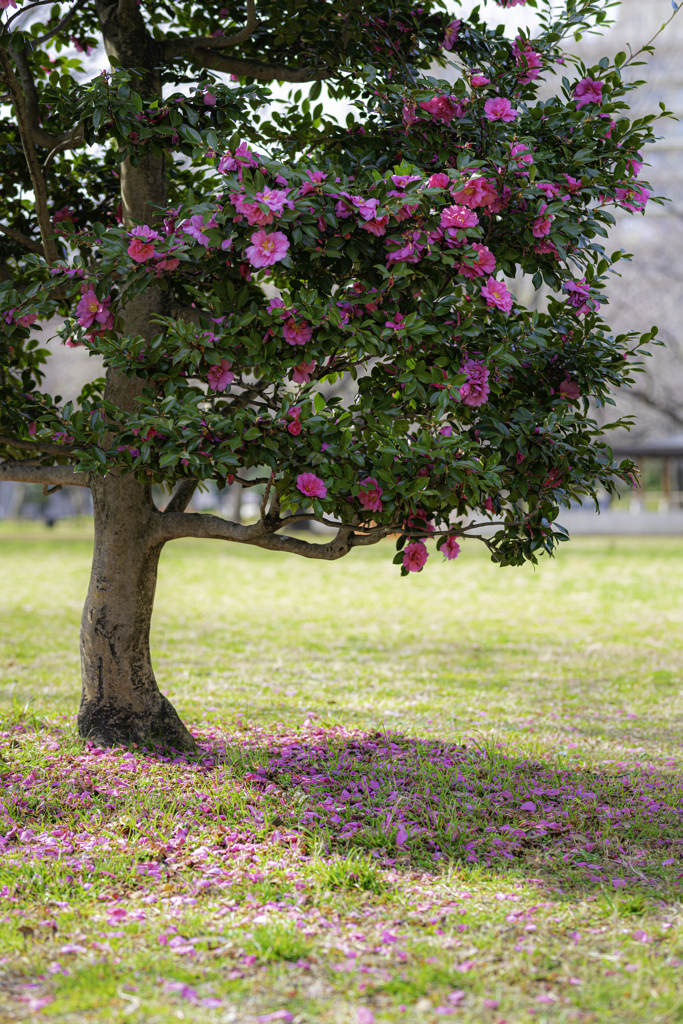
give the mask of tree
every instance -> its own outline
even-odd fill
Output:
[[[623,54],[588,69],[561,50],[564,37],[605,23],[609,0],[568,0],[561,15],[545,5],[539,37],[509,39],[484,24],[477,10],[456,20],[435,0],[340,0],[333,4],[275,0],[174,5],[166,0],[78,0],[73,5],[0,1],[5,13],[0,49],[4,103],[12,109],[1,125],[5,156],[0,216],[5,261],[0,308],[5,329],[0,350],[0,479],[91,487],[95,512],[95,556],[81,629],[83,686],[78,731],[99,745],[156,740],[189,749],[193,739],[156,685],[148,648],[158,558],[165,543],[184,536],[219,539],[329,560],[394,534],[402,574],[423,569],[431,539],[449,561],[465,536],[477,536],[501,565],[517,565],[552,550],[567,535],[555,522],[560,506],[630,476],[631,463],[616,464],[588,405],[609,402],[610,388],[630,383],[633,362],[651,335],[612,337],[599,312],[602,283],[621,254],[603,250],[612,203],[639,212],[650,195],[636,177],[655,116],[628,121]],[[104,355],[107,379],[89,382],[76,404],[40,392],[42,352],[30,331],[57,312],[65,318],[61,340]],[[196,487],[209,480],[264,486],[258,523],[245,525],[185,511]],[[516,304],[504,280],[521,271],[553,291],[546,314]],[[281,532],[306,518],[337,527],[333,539],[319,545]],[[89,78],[79,53],[104,46],[110,66]],[[345,126],[338,124],[318,100],[324,85],[329,97],[350,104]],[[357,382],[353,400],[345,403],[326,388],[345,374]],[[538,99],[539,84],[561,64],[565,74],[551,98]],[[174,492],[162,512],[152,499],[153,484]],[[428,71],[448,62],[457,71],[452,85]],[[306,84],[276,96],[263,82]]]

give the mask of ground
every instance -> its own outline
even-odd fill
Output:
[[[212,542],[177,542],[163,554],[153,638],[158,680],[200,742],[200,755],[84,748],[75,735],[78,676],[77,631],[91,554],[86,525],[73,523],[55,527],[0,525],[0,837],[0,1019],[78,1022],[291,1022],[337,1024],[453,1021],[488,1024],[575,1021],[662,1024],[683,1020],[683,839],[682,674],[683,540],[576,540],[536,569],[495,568],[473,543],[451,564],[432,554],[424,572],[401,580],[388,543],[329,565]]]

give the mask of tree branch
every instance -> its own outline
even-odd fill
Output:
[[[37,466],[24,462],[5,461],[0,463],[0,481],[10,481],[28,483],[37,483],[46,486],[72,486],[89,487],[89,475],[84,473],[77,473],[71,465]]]
[[[184,39],[167,38],[161,41],[164,57],[169,59],[187,52],[187,48],[220,48],[233,46],[247,39],[255,30],[258,26],[254,0],[247,0],[247,20],[245,26],[232,36],[189,37]],[[174,48],[178,44],[184,48],[174,53]]]
[[[71,137],[57,142],[49,153],[43,164],[43,172],[46,172],[55,156],[60,152],[76,147],[82,144],[84,140],[83,129],[80,124],[71,132]]]
[[[193,40],[169,40],[162,50],[163,59],[169,61],[179,57],[184,57],[194,64],[207,69],[223,73],[235,74],[240,77],[250,77],[262,81],[307,82],[331,77],[332,73],[329,69],[324,71],[309,67],[301,68],[292,68],[285,65],[271,65],[259,61],[228,57],[220,53],[213,52],[204,45],[206,41],[201,39],[201,44],[189,45]]]
[[[71,9],[59,22],[55,28],[43,36],[31,41],[36,45],[42,45],[56,35],[67,26],[79,9],[85,5],[89,0],[78,0]]]
[[[79,145],[83,140],[83,130],[81,124],[70,130],[56,135],[46,131],[40,126],[39,100],[34,78],[26,53],[10,46],[7,51],[14,61],[18,70],[34,145],[51,149],[56,147],[67,148],[64,143],[68,142],[72,145]]]
[[[342,526],[328,543],[320,544],[313,543],[297,538],[266,531],[262,521],[248,527],[224,520],[211,514],[189,513],[164,514],[159,524],[161,535],[159,539],[166,541],[188,537],[207,539],[217,539],[252,545],[269,550],[293,553],[309,558],[328,560],[335,560],[347,554],[354,547],[377,543],[393,531],[393,527],[381,527],[372,535],[355,534],[353,526]]]
[[[44,258],[45,258],[44,248],[41,244],[13,228],[0,224],[0,233],[2,233],[12,240]]]
[[[190,480],[181,480],[175,492],[164,510],[164,514],[184,513],[198,485],[198,480],[194,479]]]
[[[43,453],[63,456],[68,453],[69,449],[68,447],[47,442],[18,440],[4,435],[0,435],[0,444],[15,448],[33,451],[38,451]]]
[[[45,259],[50,264],[55,262],[58,254],[52,234],[52,228],[48,212],[46,184],[38,160],[32,133],[30,121],[22,92],[10,62],[8,54],[4,47],[0,46],[0,64],[4,72],[13,101],[19,130],[26,159],[34,190],[36,213],[42,239]]]

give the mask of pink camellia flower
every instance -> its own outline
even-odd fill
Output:
[[[405,569],[409,572],[418,572],[422,570],[428,558],[428,552],[426,546],[421,540],[407,545],[404,549],[402,562]]]
[[[645,212],[645,207],[648,201],[650,194],[649,190],[640,186],[617,188],[615,194],[617,205],[632,212]]]
[[[547,199],[553,200],[560,194],[560,188],[556,184],[549,182],[537,182],[536,187],[545,195]]]
[[[432,188],[448,188],[450,184],[450,178],[446,173],[440,172],[430,176],[427,183],[427,187]]]
[[[441,214],[440,223],[442,227],[461,229],[468,227],[473,227],[477,225],[479,220],[477,215],[470,209],[465,206],[453,205],[442,209]]]
[[[452,436],[453,430],[452,426],[449,424],[445,424],[439,431],[440,436],[448,437]]]
[[[387,266],[403,261],[414,264],[421,261],[424,251],[424,246],[420,245],[413,241],[408,241],[405,245],[389,254],[386,261]]]
[[[259,268],[273,265],[283,259],[289,248],[290,244],[286,236],[281,232],[276,231],[269,234],[264,230],[260,230],[251,235],[251,245],[246,248],[246,256],[253,267]]]
[[[602,94],[603,82],[586,77],[579,82],[575,87],[574,94],[576,100],[577,110],[590,103],[594,103],[598,104],[602,103]]]
[[[381,237],[385,234],[389,220],[389,215],[383,215],[385,216],[364,221],[361,226],[365,230],[371,233],[377,237]]]
[[[52,220],[53,226],[61,222],[68,221],[74,224],[75,220],[75,212],[69,206],[65,206],[53,213]]]
[[[517,67],[519,68],[518,79],[521,83],[528,83],[538,78],[542,67],[542,59],[539,53],[534,50],[529,40],[525,39],[519,35],[513,44],[513,51]]]
[[[204,105],[215,106],[217,101],[217,96],[209,91],[210,90],[205,90],[203,96],[203,101]]]
[[[78,323],[85,328],[91,328],[96,323],[103,326],[105,330],[113,328],[113,316],[108,308],[111,301],[111,296],[107,296],[103,301],[99,300],[93,289],[89,288],[83,295],[76,308],[78,316]]]
[[[521,143],[516,143],[511,148],[511,159],[521,169],[523,169],[525,165],[533,164],[534,160],[532,153],[528,145]]]
[[[224,391],[232,382],[235,378],[235,374],[231,370],[232,363],[225,359],[221,359],[220,365],[213,365],[207,375],[207,381],[212,390],[216,392]]]
[[[494,183],[482,177],[474,177],[457,191],[452,192],[452,197],[455,202],[462,204],[472,209],[483,206],[493,206],[499,199]]]
[[[283,334],[286,341],[291,345],[304,345],[311,339],[312,333],[312,326],[305,321],[297,322],[292,316],[285,323],[283,327]]]
[[[542,203],[540,209],[539,216],[537,216],[532,227],[532,234],[537,238],[542,238],[550,234],[552,223],[555,218],[551,215],[544,215],[547,208],[547,203]]]
[[[477,256],[471,264],[462,264],[460,268],[460,273],[467,278],[471,279],[485,274],[489,275],[494,273],[496,265],[495,255],[485,246],[475,242],[471,247],[477,251]]]
[[[504,97],[494,97],[486,101],[484,105],[484,113],[486,118],[491,121],[502,121],[507,123],[514,121],[518,115],[518,111],[512,107],[511,101]]]
[[[300,434],[302,429],[300,421],[297,418],[288,424],[287,429],[290,434],[296,436]]]
[[[441,547],[440,549],[446,559],[451,560],[455,559],[460,554],[460,545],[455,537],[449,536]]]
[[[426,101],[419,102],[420,107],[432,115],[435,119],[444,121],[448,123],[456,116],[461,117],[463,113],[462,105],[459,101],[444,94],[443,94]]]
[[[549,255],[555,258],[559,258],[559,254],[557,248],[553,242],[547,239],[537,242],[534,246],[534,250],[537,254],[544,255]]]
[[[392,320],[385,322],[385,326],[398,332],[405,329],[404,316],[399,312],[397,312]]]
[[[640,152],[634,157],[630,157],[627,161],[627,166],[630,172],[634,176],[638,176],[643,166],[643,156]]]
[[[144,262],[156,255],[154,247],[154,242],[160,237],[159,233],[154,230],[146,224],[134,227],[129,233],[132,239],[127,251],[131,258],[137,262]]]
[[[582,183],[580,179],[575,178],[565,172],[563,175],[567,183],[568,192],[572,193],[581,189]]]
[[[468,379],[459,389],[460,398],[463,404],[474,407],[481,406],[487,402],[490,391],[488,381],[490,373],[485,365],[473,359],[468,359],[461,368],[459,372],[468,374]]]
[[[207,222],[202,215],[193,215],[191,218],[183,222],[180,226],[184,233],[189,235],[195,239],[198,243],[206,247],[211,243],[204,231],[217,227],[217,223],[213,215]]]
[[[297,487],[300,492],[308,497],[326,498],[327,493],[327,489],[322,479],[310,472],[297,475]]]
[[[363,489],[359,491],[358,498],[363,508],[369,511],[382,511],[382,503],[381,499],[382,489],[375,478],[368,477],[360,482]]]
[[[511,8],[518,5],[524,5],[526,2],[526,0],[495,0],[498,6],[505,8]]]
[[[413,182],[422,180],[421,175],[397,175],[395,174],[390,177],[392,182],[397,189],[403,189]]]
[[[564,283],[563,288],[568,296],[568,304],[575,309],[577,315],[585,315],[598,309],[600,304],[597,300],[590,298],[589,287],[585,278],[582,279],[569,281]]]
[[[302,362],[292,369],[292,379],[294,383],[309,383],[311,379],[311,375],[315,369],[316,364],[313,360],[312,363]]]
[[[0,0],[0,9],[6,9],[10,7],[14,8],[18,7],[17,6],[16,0]]]
[[[480,74],[474,74],[471,79],[471,85],[475,88],[479,88],[491,83],[490,80],[486,77]]]
[[[416,108],[414,103],[404,103],[402,107],[402,119],[407,128],[408,127],[418,121],[419,119],[416,113]]]
[[[458,39],[461,23],[461,19],[454,19],[446,28],[444,38],[442,44],[442,48],[448,51],[451,51]]]
[[[580,397],[581,393],[579,386],[576,382],[568,378],[560,383],[559,392],[561,395],[569,400],[576,400]]]
[[[513,299],[504,282],[500,282],[491,277],[486,285],[482,287],[480,293],[489,307],[495,307],[508,314],[512,308]]]

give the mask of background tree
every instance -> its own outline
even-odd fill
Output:
[[[629,121],[622,75],[626,53],[587,68],[561,50],[566,35],[605,22],[608,0],[568,0],[564,12],[546,7],[539,37],[508,40],[473,13],[455,21],[436,1],[414,10],[406,0],[304,4],[296,2],[173,4],[158,0],[78,0],[73,6],[0,0],[6,12],[0,44],[2,83],[12,113],[3,123],[4,164],[0,215],[5,261],[0,309],[5,328],[0,351],[0,479],[91,487],[95,513],[95,552],[81,635],[83,688],[78,731],[99,745],[157,739],[183,749],[194,741],[155,683],[149,652],[149,631],[159,556],[165,543],[178,537],[211,537],[329,560],[397,533],[396,561],[404,574],[424,567],[431,537],[448,560],[457,556],[461,536],[478,536],[502,565],[533,560],[565,538],[554,522],[562,505],[629,476],[631,464],[616,465],[588,406],[607,402],[610,389],[630,381],[634,358],[651,337],[611,336],[599,313],[602,282],[622,253],[606,254],[602,244],[615,202],[633,213],[643,209],[650,192],[635,180],[654,116]],[[76,404],[40,392],[42,354],[30,330],[57,311],[66,317],[62,339],[104,356],[107,378],[88,383]],[[184,511],[198,483],[266,484],[259,520],[248,526]],[[552,289],[547,313],[531,312],[518,305],[504,282],[518,272]],[[281,532],[306,518],[337,527],[333,540],[318,545]],[[70,39],[80,52],[104,45],[110,68],[89,79],[67,46]],[[557,95],[541,102],[536,94],[544,71],[562,61],[567,74]],[[328,96],[352,104],[346,125],[339,125],[318,101],[324,83]],[[345,404],[325,390],[345,373],[358,382],[355,397]],[[425,73],[448,58],[460,72],[453,86]],[[308,83],[278,100],[263,82]],[[174,491],[162,512],[152,500],[153,483]]]

